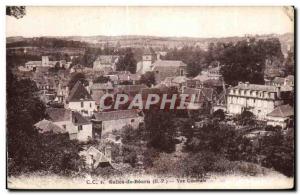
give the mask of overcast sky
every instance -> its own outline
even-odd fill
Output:
[[[26,15],[20,19],[16,19],[7,15],[7,23],[6,36],[23,36],[27,37],[42,36],[67,36],[78,35],[82,36],[101,35],[143,35],[166,36],[212,37],[241,36],[248,34],[265,34],[274,33],[281,34],[289,32],[293,32],[293,23],[285,13],[283,7],[26,7]]]

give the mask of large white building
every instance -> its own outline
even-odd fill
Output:
[[[238,85],[230,89],[227,95],[227,112],[230,114],[241,114],[245,110],[251,111],[255,115],[256,115],[258,119],[265,119],[267,114],[271,112],[278,106],[284,103],[282,96],[282,92],[280,87],[276,86],[260,85],[245,83],[240,82]]]

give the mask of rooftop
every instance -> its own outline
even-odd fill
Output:
[[[71,121],[76,125],[82,125],[91,123],[78,112],[73,111],[63,108],[48,108],[46,111],[46,113],[48,117],[49,120],[53,122],[70,121]],[[72,115],[72,120],[71,118]]]
[[[289,117],[294,115],[294,111],[293,107],[287,104],[288,105],[282,105],[275,108],[271,113],[267,114],[267,116],[276,117]]]
[[[106,83],[95,83],[91,86],[91,90],[96,90],[109,89],[113,89],[112,83],[110,82]]]
[[[71,102],[75,102],[84,100],[85,101],[93,101],[92,97],[91,96],[83,85],[80,81],[77,81],[77,82],[71,90],[69,94],[68,101]]]
[[[160,60],[156,61],[154,64],[153,62],[153,67],[176,67],[187,66],[186,64],[181,61],[169,60]]]
[[[252,84],[242,83],[238,83],[240,84],[232,88],[235,89],[251,90],[256,91],[261,91],[276,92],[277,87],[276,86],[264,85]]]
[[[51,132],[55,134],[62,134],[67,133],[67,131],[61,128],[57,125],[50,121],[45,119],[41,120],[43,121],[40,121],[34,125],[35,127],[39,129],[39,133],[47,133]]]
[[[140,117],[141,116],[140,111],[136,110],[116,110],[118,111],[113,111],[105,112],[95,113],[93,117],[95,121],[108,121],[121,119],[132,118]]]

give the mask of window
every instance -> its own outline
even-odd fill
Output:
[[[180,71],[180,76],[183,76],[184,74],[184,70],[182,68]]]
[[[90,103],[90,108],[92,108],[92,103]]]
[[[66,129],[66,125],[63,125],[63,129]]]
[[[84,106],[84,102],[81,102],[81,108],[85,107]]]
[[[133,119],[131,119],[131,123],[132,123],[136,120]]]
[[[82,129],[82,125],[79,125],[78,127],[78,131],[81,131]]]

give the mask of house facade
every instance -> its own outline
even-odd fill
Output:
[[[267,114],[267,125],[275,126],[279,126],[283,129],[285,129],[292,120],[294,115],[294,108],[289,105],[281,105],[276,108],[271,112]]]
[[[71,90],[68,97],[66,107],[67,108],[71,110],[76,111],[80,113],[84,116],[92,116],[94,111],[96,111],[96,107],[95,102],[91,96],[83,85],[80,81],[78,81]]]
[[[71,140],[76,139],[80,141],[87,141],[92,138],[93,138],[92,131],[92,123],[85,118],[78,112],[77,112],[62,108],[50,108],[46,110],[46,113],[48,120],[52,121],[54,124],[67,131]]]
[[[240,82],[236,87],[230,88],[227,97],[227,112],[230,114],[241,114],[245,110],[251,111],[258,119],[265,119],[267,114],[274,110],[278,106],[283,104],[284,102],[281,97],[282,91],[281,93],[280,87],[275,86],[261,85],[249,84],[248,82],[244,83]]]
[[[92,118],[93,125],[93,129],[94,133],[98,135],[100,137],[103,135],[108,134],[113,132],[113,130],[120,130],[126,126],[130,126],[135,129],[144,124],[144,115],[142,111],[134,110],[118,110],[116,111],[112,111],[95,113]]]
[[[118,62],[119,58],[118,56],[114,55],[101,55],[97,57],[97,58],[93,63],[93,70],[96,71],[102,71],[106,74],[112,71],[115,71],[116,69],[116,63]]]
[[[59,67],[65,67],[66,63],[66,61],[65,60],[55,61],[50,61],[48,56],[42,56],[42,57],[41,61],[29,61],[25,63],[25,70],[34,71],[39,67],[55,67],[56,63],[57,65],[58,63]]]
[[[152,71],[153,71],[155,75],[155,79],[157,83],[159,83],[164,80],[168,77],[172,77],[185,76],[186,74],[186,69],[187,65],[181,61],[169,60],[157,60],[153,65]]]

